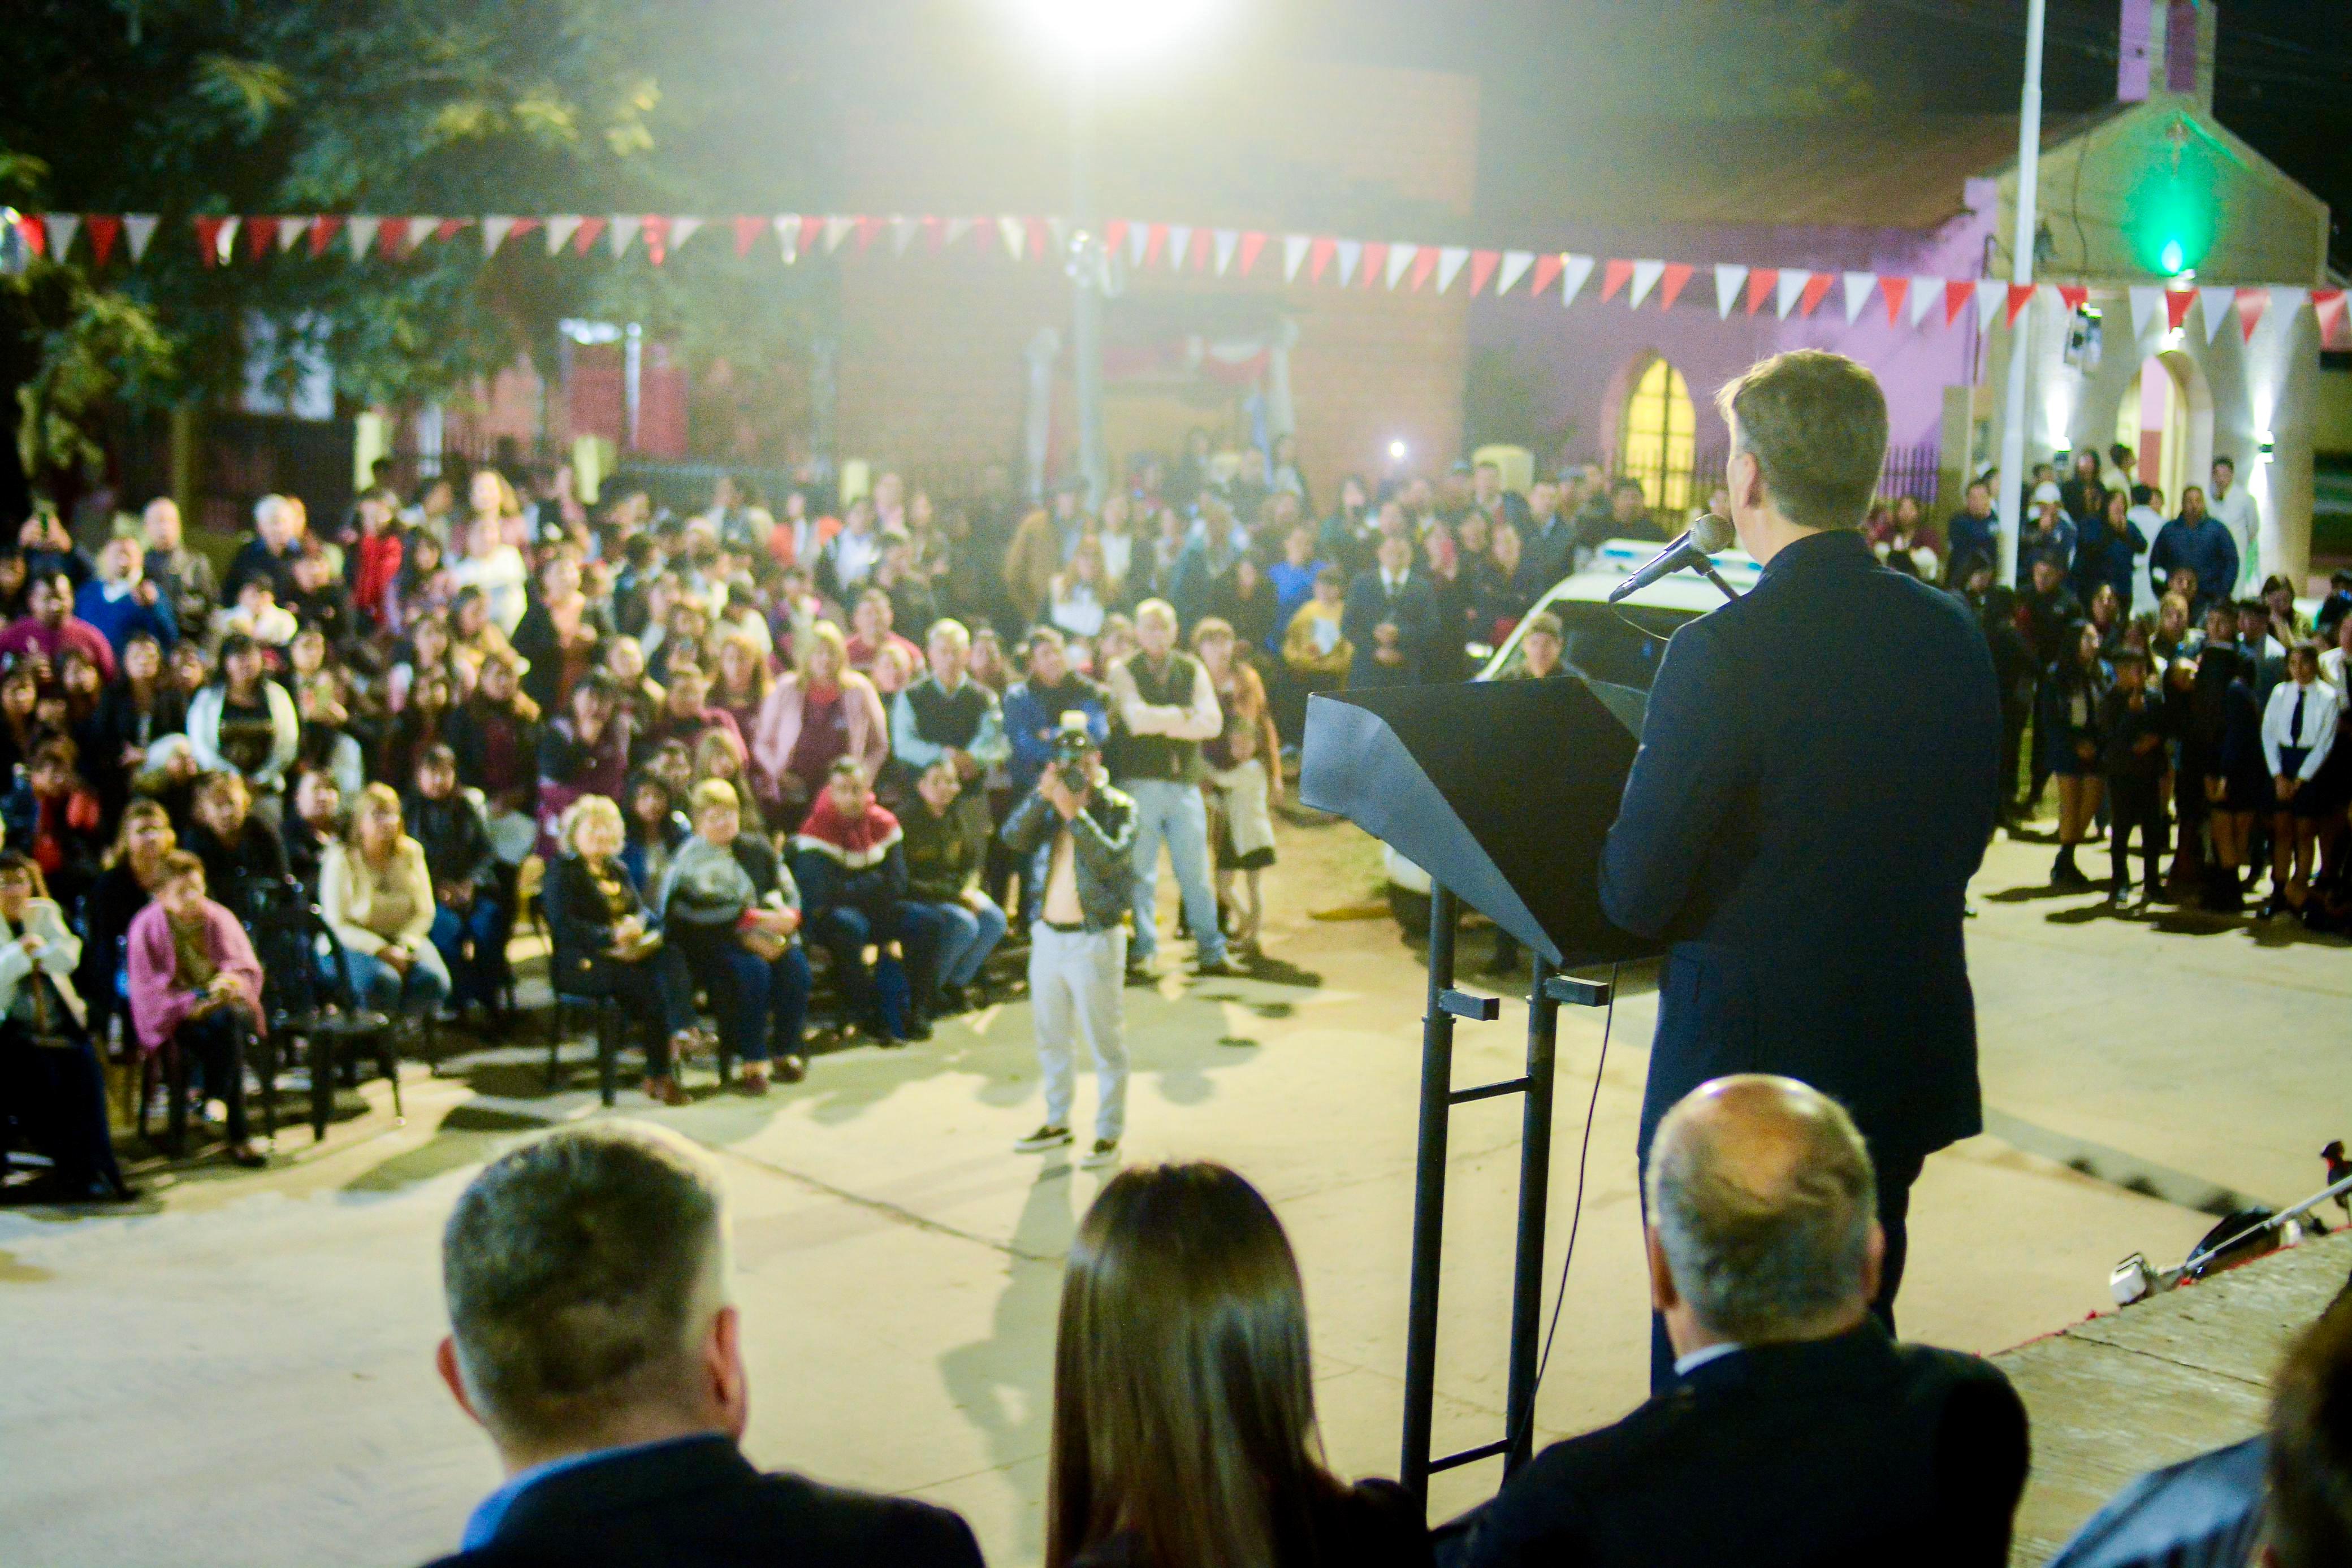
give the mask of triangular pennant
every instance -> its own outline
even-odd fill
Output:
[[[1019,217],[1007,215],[998,217],[997,224],[1000,238],[1009,256],[1017,261],[1023,258],[1025,238],[1025,225]]]
[[[880,233],[885,221],[879,214],[859,214],[853,219],[857,251],[862,254],[867,251],[876,236]]]
[[[45,215],[49,259],[59,262],[65,261],[81,223],[80,215],[72,214],[53,214]]]
[[[887,220],[891,230],[893,255],[903,256],[919,227],[919,219],[904,214],[894,214]]]
[[[854,228],[857,227],[860,220],[850,215],[826,215],[823,220],[823,245],[827,255],[835,252],[843,241]]]
[[[1348,287],[1352,281],[1356,268],[1361,258],[1362,242],[1351,240],[1336,241],[1335,250],[1339,260],[1339,282],[1340,287]]]
[[[545,241],[547,253],[551,256],[558,255],[570,241],[584,221],[580,215],[551,215],[546,221]]]
[[[823,240],[830,221],[822,214],[804,214],[800,217],[796,240],[790,249],[794,256],[813,255]]]
[[[1929,310],[1945,298],[1946,291],[1943,279],[1920,275],[1909,279],[1909,324],[1915,328],[1919,326]]]
[[[1414,264],[1422,247],[1412,244],[1391,242],[1389,246],[1383,272],[1386,287],[1393,290],[1400,280]]]
[[[2284,330],[2292,331],[2296,319],[2305,305],[2309,302],[2312,291],[2305,287],[2274,286],[2270,288],[2270,309],[2272,316],[2281,323]]]
[[[1561,253],[1560,299],[1564,308],[1574,302],[1595,267],[1595,257],[1571,253]]]
[[[2347,291],[2341,288],[2313,290],[2310,296],[2310,302],[2317,322],[2321,340],[2324,345],[2333,334],[2336,324],[2346,317],[2347,302]],[[95,225],[99,220],[92,218],[93,238],[96,239]]]
[[[1634,263],[1629,259],[1612,258],[1607,261],[1603,269],[1603,281],[1601,298],[1603,304],[1612,299],[1624,287],[1633,276]]]
[[[1500,256],[1498,251],[1479,249],[1473,251],[1470,267],[1470,296],[1475,298],[1480,295],[1499,264]]]
[[[2089,290],[2086,286],[2075,285],[2056,285],[2057,293],[2064,308],[2069,311],[2079,310],[2088,303]]]
[[[436,239],[445,243],[456,238],[473,220],[462,217],[449,217],[440,219],[434,225],[433,235]]]
[[[1033,240],[1042,232],[1047,237],[1035,246],[1042,255],[1046,253],[1046,245],[1050,243],[1052,255],[1066,256],[1070,253],[1072,239],[1072,225],[1063,217],[1050,215],[1030,220]]]
[[[218,259],[223,263],[228,262],[233,256],[236,239],[240,228],[242,220],[239,216],[232,215],[220,220],[220,226],[217,233]]]
[[[2270,290],[2265,287],[2241,287],[2236,290],[2234,303],[2240,320],[2242,341],[2250,342],[2270,303]]]
[[[122,220],[130,261],[134,266],[140,262],[159,224],[159,215],[151,214],[132,214],[124,215]]]
[[[580,218],[572,236],[572,248],[575,255],[585,256],[589,254],[599,238],[604,234],[608,221],[604,216],[584,215]]]
[[[1876,278],[1885,307],[1887,319],[1890,327],[1899,324],[1900,316],[1908,294],[1910,281],[1907,277],[1897,275],[1883,275]]]
[[[324,256],[338,235],[343,231],[347,220],[340,214],[322,214],[314,218],[310,226],[309,246],[311,256],[315,259]]]
[[[1030,215],[1024,220],[1028,254],[1041,260],[1049,260],[1066,251],[1066,241],[1052,224],[1038,215]]]
[[[399,259],[409,251],[412,219],[406,216],[387,216],[379,220],[377,230],[377,246],[379,253],[388,259]]]
[[[787,266],[797,262],[803,241],[803,229],[802,218],[797,214],[780,214],[772,220],[772,226],[777,236],[781,256]]]
[[[941,246],[946,248],[952,248],[975,230],[976,220],[969,215],[947,218],[943,226],[940,231]]]
[[[1502,253],[1499,271],[1494,290],[1498,297],[1507,294],[1532,266],[1535,259],[1534,252],[1526,250],[1506,250]]]
[[[362,260],[377,251],[380,237],[387,225],[387,220],[380,217],[353,215],[347,224],[353,260]]]
[[[1541,296],[1560,274],[1565,265],[1566,258],[1564,253],[1546,253],[1538,256],[1528,287],[1531,295]]]
[[[656,267],[665,265],[669,249],[674,242],[675,231],[673,220],[667,216],[658,214],[647,214],[640,220],[648,260]]]
[[[1638,259],[1633,262],[1632,271],[1632,285],[1629,296],[1629,308],[1638,309],[1663,276],[1665,264],[1661,260]]]
[[[737,215],[732,221],[735,254],[739,258],[747,257],[763,232],[770,228],[772,220],[755,215]],[[783,220],[778,219],[773,223],[780,229]]]
[[[1192,230],[1183,253],[1183,257],[1193,272],[1200,273],[1208,270],[1213,247],[1213,233],[1208,227],[1195,225]]]
[[[2132,329],[2135,340],[2145,336],[2155,315],[2161,304],[2162,287],[2151,286],[2132,286],[2127,291],[2130,304]]]
[[[303,241],[313,220],[309,215],[279,218],[276,245],[278,252],[283,255]]]
[[[1152,223],[1146,227],[1144,249],[1139,266],[1148,268],[1157,264],[1168,245],[1171,229],[1165,223]]]
[[[42,214],[20,214],[7,226],[14,227],[22,237],[26,249],[34,257],[47,255],[48,247],[48,234],[47,225]]]
[[[669,232],[667,239],[667,248],[673,251],[681,246],[703,226],[705,220],[698,216],[675,216],[668,219]]]
[[[1692,264],[1669,263],[1664,267],[1660,287],[1660,309],[1671,309],[1696,270]]]
[[[257,260],[276,250],[279,219],[272,215],[256,215],[247,219],[243,226],[248,257]]]
[[[1432,246],[1417,246],[1409,281],[1409,290],[1418,292],[1433,274],[1439,256],[1439,247]]]
[[[1116,255],[1126,241],[1129,229],[1128,220],[1118,218],[1108,219],[1104,227],[1104,248],[1108,254]]]
[[[1334,236],[1315,236],[1309,245],[1307,268],[1310,284],[1319,283],[1337,250],[1338,242]]]
[[[2208,343],[2212,342],[2224,318],[2234,306],[2236,299],[2236,288],[2230,287],[2203,287],[2196,290],[2202,305]]]
[[[546,220],[536,216],[521,216],[514,219],[509,236],[509,240],[519,239],[539,231]],[[321,223],[333,221],[320,218]]]
[[[1268,237],[1267,234],[1258,231],[1244,231],[1239,238],[1238,263],[1241,274],[1245,277],[1249,275]]]
[[[1946,326],[1951,326],[1960,314],[1980,291],[1980,285],[1968,280],[1947,280],[1944,288]]]
[[[1288,235],[1283,238],[1284,278],[1286,283],[1294,280],[1313,242],[1308,235]],[[1245,258],[1244,271],[1248,270]]]
[[[1787,319],[1799,301],[1809,289],[1812,274],[1801,269],[1780,269],[1776,279],[1775,306],[1777,315],[1783,319]]]
[[[1145,264],[1146,250],[1150,245],[1152,225],[1146,224],[1129,225],[1127,229],[1128,265],[1132,269],[1139,270]]]
[[[1834,281],[1833,274],[1826,272],[1812,272],[1807,277],[1800,299],[1800,309],[1802,316],[1809,318],[1812,315]]]
[[[1445,293],[1468,259],[1469,252],[1466,246],[1446,246],[1440,249],[1436,281],[1437,293]]]
[[[617,258],[625,255],[635,242],[643,225],[643,218],[633,214],[614,214],[610,217],[608,230],[613,256]]]
[[[1217,276],[1223,277],[1233,262],[1240,239],[1239,230],[1221,229],[1214,233],[1213,267]]]
[[[2182,289],[2166,288],[2165,302],[2168,329],[2177,331],[2182,329],[2189,310],[2196,297],[2194,289]]]
[[[1778,268],[1763,267],[1752,267],[1748,274],[1746,314],[1753,317],[1765,302],[1776,296],[1780,274]]]
[[[1855,322],[1877,282],[1876,274],[1865,271],[1844,271],[1842,277],[1846,319],[1849,324]]]
[[[89,235],[93,264],[101,268],[108,264],[113,246],[121,232],[122,221],[119,216],[109,214],[92,214],[85,221]]]
[[[1171,225],[1166,230],[1168,265],[1171,270],[1181,268],[1190,247],[1192,231],[1192,225]]]
[[[1389,266],[1389,258],[1392,247],[1391,242],[1366,242],[1363,248],[1362,267],[1363,286],[1368,288],[1377,286],[1385,278]]]
[[[1740,291],[1747,280],[1749,269],[1744,266],[1730,264],[1717,264],[1714,268],[1719,319],[1727,319],[1730,310],[1738,301]]]
[[[1997,278],[1987,278],[1977,281],[1974,291],[1980,329],[1989,331],[2003,309],[2010,285]]]

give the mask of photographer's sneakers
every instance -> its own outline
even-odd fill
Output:
[[[1099,1169],[1117,1164],[1118,1156],[1118,1142],[1114,1139],[1097,1139],[1080,1162],[1082,1168]]]
[[[1073,1142],[1070,1128],[1048,1124],[1041,1126],[1015,1145],[1016,1153],[1037,1153],[1068,1145]]]
[[[1195,976],[1205,977],[1247,977],[1251,972],[1247,966],[1227,952],[1213,960],[1198,960],[1195,966]]]

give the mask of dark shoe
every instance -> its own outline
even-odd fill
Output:
[[[912,1012],[908,1017],[904,1027],[902,1038],[905,1041],[919,1042],[928,1041],[933,1038],[933,1029],[928,1018],[920,1012]]]
[[[954,1016],[972,1009],[975,1004],[970,990],[964,987],[943,983],[939,988],[939,1013],[943,1016]]]
[[[1246,966],[1227,953],[1213,960],[1202,960],[1195,963],[1195,975],[1203,977],[1246,977],[1251,972]]]
[[[1156,984],[1158,976],[1149,961],[1139,962],[1130,960],[1125,967],[1125,984],[1129,986],[1151,986]]]
[[[804,1081],[807,1071],[807,1062],[805,1057],[796,1054],[786,1054],[776,1058],[773,1070],[775,1077],[787,1083],[796,1083]]]
[[[1118,1142],[1115,1139],[1097,1139],[1080,1163],[1083,1168],[1091,1169],[1104,1168],[1117,1163],[1118,1155]]]
[[[735,1092],[747,1097],[765,1097],[770,1092],[770,1081],[766,1076],[739,1075],[732,1086]]]
[[[244,1168],[256,1169],[267,1167],[269,1159],[266,1154],[248,1145],[241,1147],[231,1147],[226,1152],[227,1157],[232,1164]]]
[[[673,1107],[689,1105],[692,1100],[673,1077],[648,1077],[644,1081],[643,1089],[645,1093],[658,1103]]]
[[[1021,1153],[1038,1153],[1067,1145],[1073,1141],[1069,1127],[1045,1124],[1015,1144],[1015,1151]]]

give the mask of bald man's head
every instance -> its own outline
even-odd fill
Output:
[[[1791,1078],[1750,1074],[1714,1080],[1690,1093],[1666,1114],[1654,1141],[1646,1179],[1649,1220],[1673,1295],[1711,1340],[1749,1344],[1822,1337],[1857,1323],[1874,1291],[1880,1249],[1874,1172],[1861,1136],[1842,1106]]]

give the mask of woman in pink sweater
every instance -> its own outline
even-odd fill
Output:
[[[131,1017],[142,1051],[154,1051],[176,1037],[180,1050],[200,1064],[206,1092],[226,1104],[229,1158],[240,1166],[261,1166],[267,1160],[250,1143],[244,1097],[245,1040],[263,1030],[262,971],[247,934],[231,913],[207,897],[203,863],[184,850],[167,856],[152,902],[131,920],[127,937],[128,979]]]

